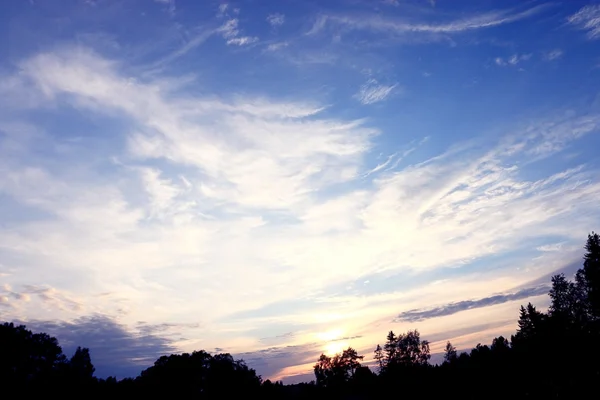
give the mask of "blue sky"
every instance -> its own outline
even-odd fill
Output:
[[[600,2],[399,0],[281,1],[34,1],[3,2],[0,18],[0,319],[21,322],[57,336],[68,352],[76,345],[89,346],[99,375],[134,376],[162,354],[200,349],[230,352],[247,360],[262,376],[292,382],[310,378],[311,366],[322,352],[333,353],[350,345],[368,356],[389,330],[419,329],[438,353],[449,339],[461,350],[514,331],[519,305],[531,301],[544,309],[549,275],[560,270],[570,273],[579,266],[586,234],[598,229],[600,96]]]

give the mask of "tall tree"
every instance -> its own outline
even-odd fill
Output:
[[[517,333],[520,333],[524,337],[532,337],[535,331],[534,316],[537,312],[534,306],[529,302],[526,309],[522,304],[520,308],[520,313],[518,323],[518,328]]]
[[[421,341],[419,330],[412,330],[398,336],[397,341],[396,355],[395,359],[397,363],[407,366],[427,365],[430,358],[430,353],[429,342],[426,340]]]
[[[545,315],[537,310],[530,302],[526,307],[521,306],[520,309],[517,332],[511,336],[511,346],[520,350],[525,350],[530,347],[528,345],[539,333],[542,328],[542,324]]]
[[[333,367],[332,358],[322,353],[313,368],[316,380],[317,385],[322,386],[331,386],[334,376],[334,372]]]
[[[15,385],[23,387],[27,387],[50,382],[55,379],[57,371],[63,368],[66,359],[56,338],[50,336],[45,333],[38,333],[34,334],[23,325],[16,326],[11,323],[0,324],[0,378],[8,385]]]
[[[564,320],[566,322],[572,322],[575,318],[577,303],[577,289],[574,283],[567,279],[564,274],[554,275],[551,279],[552,285],[549,295],[551,299],[551,303],[549,309],[550,316]]]
[[[355,349],[349,347],[340,354],[335,354],[332,358],[322,353],[313,369],[318,386],[330,387],[339,386],[350,379],[361,366],[360,361],[365,357],[359,355]]]
[[[379,367],[379,371],[380,373],[383,371],[384,367],[385,356],[383,352],[383,350],[379,344],[378,344],[375,350],[374,351],[374,359],[376,360]]]
[[[491,349],[491,351],[497,354],[504,354],[510,351],[510,346],[508,340],[502,336],[493,339],[490,349]]]
[[[452,345],[450,341],[448,341],[445,348],[444,356],[444,360],[446,363],[450,363],[454,362],[457,358],[457,353],[456,348]]]
[[[71,358],[69,362],[69,370],[74,379],[81,381],[90,380],[93,376],[95,369],[91,361],[91,357],[88,348],[82,348],[78,346],[75,352]]]
[[[384,346],[385,362],[386,365],[393,363],[396,358],[397,348],[397,338],[394,332],[390,331],[386,338],[386,342]]]
[[[361,366],[360,361],[364,360],[364,356],[359,355],[357,351],[353,347],[349,347],[343,351],[339,358],[339,362],[348,372],[350,377],[354,376],[356,370]]]
[[[583,275],[586,282],[589,304],[591,309],[591,313],[595,319],[600,318],[600,238],[598,234],[593,231],[588,237],[585,247],[586,251],[584,258]]]

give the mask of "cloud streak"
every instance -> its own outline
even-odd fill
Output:
[[[175,0],[153,0],[157,3],[164,4],[167,8],[166,7],[167,12],[171,15],[174,15],[176,10],[176,7]]]
[[[460,33],[467,31],[494,27],[515,22],[524,19],[531,17],[545,10],[549,5],[539,5],[520,12],[513,12],[509,10],[497,11],[476,15],[461,19],[444,23],[437,24],[425,23],[418,23],[401,20],[388,19],[377,16],[363,16],[359,17],[332,15],[323,15],[317,18],[308,34],[311,35],[323,30],[328,24],[339,25],[351,30],[367,30],[378,32],[401,34],[413,33],[444,34]]]
[[[577,29],[587,31],[586,36],[592,40],[596,40],[600,38],[600,5],[587,5],[574,14],[567,18],[568,23],[572,25]]]
[[[532,54],[515,54],[505,59],[498,57],[494,60],[497,65],[502,66],[515,66],[521,62],[529,60],[532,56]]]
[[[240,36],[240,31],[238,27],[240,21],[236,18],[228,20],[217,30],[223,37],[228,45],[235,45],[242,46],[254,43],[258,41],[258,37],[244,36]]]
[[[285,20],[285,15],[280,13],[272,13],[274,14],[269,14],[266,19],[269,24],[274,27],[278,27],[284,24]]]
[[[380,84],[377,80],[373,79],[369,79],[366,83],[363,84],[358,92],[354,96],[354,98],[364,105],[374,104],[386,100],[394,91],[398,85],[396,84],[390,85],[386,85]]]
[[[561,58],[564,54],[563,50],[559,49],[554,49],[543,54],[543,56],[544,60],[549,61],[553,61]]]
[[[466,300],[448,304],[443,306],[426,309],[415,309],[403,312],[396,317],[395,322],[399,322],[403,321],[410,322],[417,322],[432,318],[452,315],[459,312],[500,304],[511,301],[547,294],[549,290],[549,284],[523,289],[512,293],[505,293],[474,300]]]

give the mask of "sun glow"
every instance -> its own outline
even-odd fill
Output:
[[[341,353],[348,347],[348,343],[344,341],[333,341],[335,342],[330,342],[325,345],[324,353],[329,356],[332,356],[336,354]]]
[[[346,347],[347,349],[348,344],[343,338],[344,331],[341,329],[332,329],[324,332],[320,332],[315,335],[318,340],[324,342],[323,347],[323,351],[326,355],[331,356],[342,352]]]
[[[341,329],[333,329],[328,331],[317,333],[316,336],[319,340],[328,342],[336,339],[340,338],[343,332]]]

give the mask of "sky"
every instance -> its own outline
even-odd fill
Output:
[[[0,320],[18,322],[56,336],[68,355],[78,345],[89,347],[97,376],[134,377],[161,355],[196,350],[227,352],[243,359],[263,377],[290,383],[312,379],[311,368],[321,353],[332,354],[352,345],[371,363],[374,346],[384,343],[387,332],[417,329],[430,343],[434,362],[448,339],[461,351],[515,331],[520,305],[530,302],[545,310],[550,275],[562,271],[569,275],[580,267],[587,233],[599,229],[600,161],[600,2],[574,1],[327,0],[244,1],[138,0],[22,0],[0,4]]]

